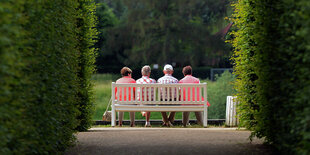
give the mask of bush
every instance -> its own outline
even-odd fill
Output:
[[[225,119],[226,115],[226,100],[227,96],[231,96],[235,94],[235,90],[233,88],[233,82],[235,78],[229,71],[225,71],[221,76],[216,75],[216,80],[215,82],[207,81],[207,91],[208,101],[209,101],[211,105],[208,109],[208,118],[211,119]]]
[[[0,2],[0,57],[0,140],[0,154],[55,154],[63,151],[74,142],[75,138],[73,134],[79,122],[77,117],[80,113],[77,104],[80,100],[79,91],[90,92],[90,86],[87,82],[89,75],[81,76],[80,72],[90,73],[93,62],[91,56],[87,57],[85,53],[93,52],[93,49],[87,50],[93,42],[89,41],[93,33],[86,32],[87,37],[78,40],[81,27],[90,28],[86,25],[81,25],[77,26],[77,18],[80,18],[78,2],[74,0],[37,1],[33,0],[21,1],[8,0]],[[84,16],[91,19],[91,15],[81,11]],[[94,6],[85,3],[85,6],[88,10]],[[86,49],[78,48],[82,43]],[[85,45],[82,40],[87,40]]]
[[[79,12],[78,13],[78,21],[77,26],[78,30],[78,40],[79,40],[77,48],[78,48],[80,52],[79,59],[79,69],[78,73],[79,81],[79,85],[77,105],[79,112],[78,116],[79,124],[77,128],[78,131],[85,131],[92,126],[92,117],[94,110],[94,103],[93,92],[92,87],[93,89],[93,84],[90,79],[95,70],[94,64],[96,59],[96,50],[94,47],[97,31],[94,27],[96,23],[96,18],[94,14],[96,8],[95,4],[93,0],[79,0],[78,3]]]
[[[16,2],[12,1],[1,1],[0,4],[0,74],[0,154],[10,154],[22,152],[26,150],[26,148],[30,146],[32,142],[26,142],[21,140],[27,138],[33,128],[30,124],[31,122],[23,117],[24,113],[24,104],[27,100],[23,98],[21,93],[24,92],[23,88],[24,82],[23,75],[21,72],[25,62],[21,59],[21,54],[19,50],[23,45],[20,41],[23,36],[25,31],[22,29],[21,24],[23,21],[21,13],[23,6],[24,1],[20,1]]]
[[[252,130],[252,135],[261,138],[265,137],[266,141],[270,143],[283,153],[288,154],[310,154],[310,148],[309,147],[310,141],[309,111],[310,107],[309,100],[310,84],[309,69],[310,59],[309,37],[310,29],[310,2],[307,0],[292,1],[288,0],[280,0],[274,1],[240,0],[235,5],[235,12],[233,16],[233,21],[238,30],[232,33],[235,37],[232,42],[235,49],[234,53],[235,73],[238,77],[236,81],[235,86],[238,92],[238,99],[240,103],[239,109],[241,113],[241,124]]]
[[[34,143],[27,152],[32,153],[53,153],[57,151],[62,151],[71,144],[74,139],[72,135],[77,124],[76,115],[78,111],[74,104],[77,102],[76,96],[78,88],[77,83],[78,59],[79,51],[75,48],[77,43],[75,32],[76,27],[75,22],[75,13],[76,3],[73,1],[57,1],[27,1],[25,4],[25,16],[27,16],[27,20],[23,26],[27,33],[24,40],[28,39],[23,52],[23,57],[27,62],[24,71],[24,76],[28,81],[25,91],[26,92],[24,97],[29,99],[28,103],[24,103],[26,107],[26,111],[24,115],[33,123],[34,130],[30,135],[29,139]]]

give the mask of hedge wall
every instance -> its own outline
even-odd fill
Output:
[[[309,45],[310,41],[310,2],[307,0],[299,0],[295,1],[287,0],[240,0],[234,4],[235,10],[232,21],[238,30],[232,33],[235,37],[232,41],[234,48],[234,64],[235,73],[238,77],[235,86],[238,92],[238,99],[241,104],[239,108],[241,115],[241,124],[252,130],[252,136],[263,137],[270,143],[283,153],[288,154],[310,154],[310,114],[310,102],[309,98],[310,90],[310,49]]]
[[[81,76],[80,72],[85,72],[85,67],[88,70],[86,74],[90,74],[93,69],[93,62],[92,58],[83,56],[86,50],[90,55],[94,55],[94,49],[85,50],[91,46],[85,46],[85,49],[79,48],[86,39],[88,44],[94,43],[89,41],[96,33],[84,32],[85,38],[79,40],[80,34],[80,27],[89,27],[84,25],[77,25],[77,21],[82,15],[86,18],[93,19],[91,15],[80,10],[92,10],[93,5],[86,3],[84,8],[78,8],[80,3],[76,0],[65,0],[43,1],[29,0],[25,1],[17,0],[0,1],[0,94],[0,154],[54,154],[63,151],[74,142],[75,138],[73,134],[78,126],[85,126],[78,123],[85,118],[78,117],[81,113],[79,105],[81,98],[80,92],[82,92],[90,94],[89,76]],[[90,20],[87,25],[91,24],[95,20]],[[90,102],[87,98],[83,103]],[[91,109],[85,106],[85,109]]]
[[[19,94],[24,91],[22,87],[24,83],[23,75],[21,72],[23,65],[24,61],[20,59],[22,54],[18,51],[22,46],[21,40],[24,33],[21,24],[23,21],[21,17],[22,6],[25,1],[18,1],[13,4],[13,1],[1,1],[0,4],[0,69],[0,154],[5,154],[23,152],[29,146],[31,142],[26,142],[21,140],[31,133],[32,127],[28,125],[32,123],[23,117],[24,110],[23,109],[23,104],[27,101]]]
[[[79,110],[78,118],[79,122],[79,126],[77,127],[78,131],[85,131],[92,126],[92,116],[93,110],[94,104],[93,106],[94,101],[92,89],[91,76],[94,72],[95,68],[94,64],[96,59],[96,49],[94,48],[95,40],[97,37],[97,30],[95,29],[96,23],[96,19],[95,12],[96,6],[94,0],[78,0],[78,9],[79,7],[77,27],[79,31],[78,32],[78,38],[79,42],[77,47],[80,52],[79,59],[79,72],[78,70],[79,84],[78,99],[77,106]]]

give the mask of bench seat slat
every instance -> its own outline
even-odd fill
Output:
[[[183,106],[182,104],[186,104],[184,105],[190,104],[195,105],[202,104],[205,102],[200,103],[202,102],[195,102],[191,101],[193,102],[187,101],[168,101],[170,102],[166,101],[128,101],[130,102],[124,101],[115,101],[115,104],[136,104],[149,105],[147,106],[154,104],[165,104],[170,105],[170,104],[174,105],[178,105]]]
[[[149,106],[131,105],[121,105],[115,104],[116,111],[125,111],[123,112],[130,111],[146,111],[157,112],[172,111],[176,111],[180,112],[187,111],[193,112],[191,111],[202,111],[204,110],[204,106],[187,106],[189,105],[183,106]]]

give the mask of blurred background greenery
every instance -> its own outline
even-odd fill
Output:
[[[147,64],[152,67],[151,78],[157,79],[163,75],[162,70],[164,65],[167,63],[174,65],[174,76],[178,79],[183,78],[182,69],[185,65],[190,65],[194,68],[193,75],[208,83],[208,99],[212,106],[209,109],[209,118],[220,119],[225,119],[225,110],[226,96],[234,94],[231,82],[234,78],[231,73],[227,72],[222,77],[218,76],[216,81],[210,81],[210,70],[213,68],[233,68],[230,61],[231,47],[229,44],[225,44],[225,40],[231,36],[227,35],[232,24],[224,17],[229,17],[232,13],[231,0],[176,0],[172,1],[162,0],[153,1],[137,0],[95,0],[97,4],[96,14],[98,18],[98,22],[96,27],[99,33],[98,40],[94,47],[98,48],[98,55],[96,61],[97,74],[93,76],[95,97],[95,112],[93,116],[93,120],[101,120],[104,112],[111,96],[111,82],[116,80],[121,77],[119,72],[122,67],[127,66],[133,70],[133,78],[137,79],[141,77],[141,67]],[[158,111],[151,114],[151,119],[161,119],[161,115]],[[136,113],[136,119],[143,119],[140,113]],[[182,113],[176,113],[176,119],[182,118]],[[158,68],[153,68],[153,64],[158,64]],[[125,119],[129,118],[128,113],[125,113]],[[193,113],[190,118],[195,118]]]
[[[110,73],[119,74],[120,69],[124,66],[127,66],[134,70],[138,70],[138,72],[134,72],[134,78],[139,78],[141,67],[146,64],[153,66],[153,64],[159,64],[160,75],[164,64],[168,63],[180,69],[186,65],[191,65],[197,69],[202,67],[204,74],[208,74],[210,68],[231,68],[232,66],[229,59],[231,47],[224,42],[227,32],[231,25],[225,18],[232,14],[232,9],[230,5],[230,0],[176,0],[172,1],[162,0],[151,1],[139,0],[96,0],[98,6],[96,12],[98,19],[97,29],[100,33],[95,47],[99,49],[96,64],[98,73]],[[201,78],[208,78],[206,76]]]

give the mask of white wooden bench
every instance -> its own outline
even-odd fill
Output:
[[[133,84],[117,84],[112,81],[112,112],[111,125],[113,128],[116,124],[116,112],[122,111],[125,112],[149,111],[150,112],[167,112],[171,111],[180,112],[189,111],[187,112],[192,112],[203,111],[203,126],[207,127],[207,83],[193,84]],[[144,90],[142,91],[139,91],[139,96],[148,96],[143,100],[141,97],[137,99],[138,93],[138,89],[142,89]],[[161,96],[160,94],[170,94],[171,92],[171,97],[170,95],[164,96],[166,95]],[[124,96],[124,91],[126,95],[126,99]],[[203,97],[203,99],[200,98]]]

